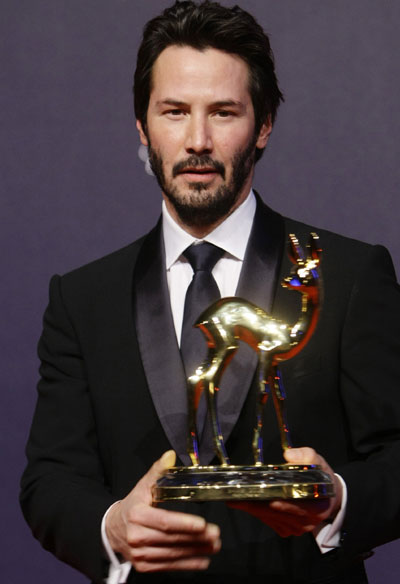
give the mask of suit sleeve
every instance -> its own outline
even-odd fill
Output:
[[[400,293],[390,256],[384,248],[376,245],[366,254],[354,283],[342,333],[341,354],[341,396],[348,428],[349,458],[350,462],[337,469],[346,482],[348,489],[347,511],[343,527],[343,548],[353,553],[361,553],[400,536]]]
[[[38,349],[41,365],[40,371],[41,377],[38,387],[38,399],[27,447],[28,464],[21,481],[21,503],[24,515],[34,534],[44,547],[63,561],[75,567],[96,582],[102,582],[108,568],[103,556],[101,538],[101,520],[106,510],[115,500],[106,487],[98,447],[95,422],[84,363],[79,343],[63,302],[60,276],[54,276],[50,284],[50,301],[44,317],[44,326]]]

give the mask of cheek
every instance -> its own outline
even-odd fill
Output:
[[[179,123],[166,123],[164,119],[160,119],[155,123],[149,125],[149,133],[152,142],[156,143],[160,149],[165,149],[174,148],[178,145],[183,143],[185,139],[185,132],[184,125]]]
[[[152,136],[151,142],[152,148],[156,151],[162,156],[165,165],[169,164],[173,164],[179,160],[182,156],[182,145],[181,141],[175,132],[167,131],[161,136]]]
[[[237,153],[245,150],[249,145],[253,139],[253,133],[246,128],[242,130],[234,129],[230,132],[227,132],[223,137],[218,140],[218,150],[222,158],[227,162],[231,160]]]

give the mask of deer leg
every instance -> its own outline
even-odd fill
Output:
[[[188,380],[188,431],[187,448],[193,467],[200,464],[199,455],[197,425],[196,422],[198,407],[202,393],[207,386],[207,406],[211,421],[214,447],[222,465],[227,465],[229,463],[219,423],[216,405],[216,396],[221,376],[237,349],[237,345],[232,345],[227,348],[223,347],[216,348],[210,346],[206,360],[203,363],[197,370],[196,374],[192,375]]]
[[[198,400],[196,400],[196,395],[201,395],[204,388],[204,381],[202,376],[192,375],[194,376],[189,377],[187,389],[188,393],[188,429],[187,450],[193,466],[198,466],[200,463],[198,449],[198,439],[196,423],[196,417],[198,404]]]
[[[258,393],[256,401],[256,422],[253,434],[252,448],[253,452],[254,462],[257,467],[263,464],[263,443],[261,434],[263,423],[263,415],[270,388],[268,382],[268,377],[265,372],[269,369],[268,362],[268,354],[264,351],[260,351],[259,356],[259,360],[257,368],[258,384]]]
[[[284,451],[292,446],[289,430],[287,422],[285,402],[285,396],[283,384],[280,377],[279,371],[274,367],[271,377],[271,382],[273,401],[278,421],[282,450]]]
[[[218,349],[218,354],[214,359],[213,365],[208,371],[206,375],[208,381],[207,402],[208,411],[210,418],[212,429],[214,448],[222,466],[230,465],[229,459],[225,447],[224,441],[219,422],[217,408],[217,395],[219,388],[221,378],[224,371],[236,352],[238,347],[237,343],[233,343],[229,346]]]
[[[210,347],[205,361],[197,368],[196,373],[189,377],[187,381],[188,411],[188,426],[187,449],[189,455],[193,466],[199,466],[200,462],[199,455],[197,424],[197,413],[200,400],[209,373],[213,368],[214,358],[216,354],[215,348]]]

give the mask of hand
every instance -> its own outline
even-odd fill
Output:
[[[210,561],[209,556],[220,550],[219,527],[208,523],[202,517],[153,507],[151,488],[164,471],[175,464],[175,453],[169,450],[158,460],[136,485],[127,497],[111,508],[106,518],[106,533],[112,549],[131,562],[135,569],[140,572],[187,570],[206,570]]]
[[[342,490],[341,483],[323,457],[309,447],[287,449],[284,453],[286,461],[293,464],[316,464],[321,466],[323,471],[329,474],[334,482],[335,496],[327,499],[302,501],[288,500],[278,500],[268,503],[264,501],[260,502],[253,502],[241,501],[229,503],[230,507],[243,510],[255,516],[268,525],[282,537],[295,536],[310,532],[322,522],[336,515],[341,506]]]

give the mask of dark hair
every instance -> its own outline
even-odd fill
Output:
[[[274,60],[268,37],[252,15],[237,6],[228,8],[207,0],[199,4],[189,0],[181,1],[177,0],[174,5],[166,9],[158,16],[149,21],[144,28],[143,39],[138,52],[136,69],[134,79],[134,105],[136,117],[146,131],[146,118],[152,85],[152,69],[156,60],[163,50],[172,45],[189,46],[199,50],[213,48],[240,56],[247,64],[250,72],[249,87],[255,115],[255,128],[257,134],[263,124],[270,116],[271,123],[275,120],[278,107],[283,96],[278,86],[274,65]],[[256,161],[262,156],[262,150],[256,150]]]

